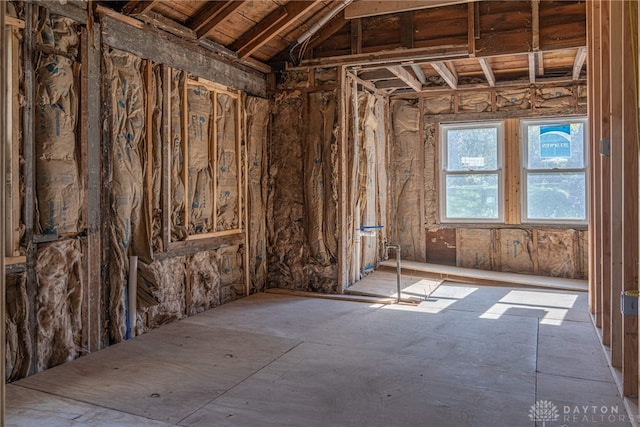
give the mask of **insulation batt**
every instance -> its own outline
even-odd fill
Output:
[[[217,145],[216,173],[217,185],[217,221],[216,230],[219,231],[236,229],[240,227],[239,218],[239,207],[238,188],[239,180],[237,144],[237,125],[236,120],[237,100],[226,94],[220,93],[216,95]]]
[[[171,139],[172,143],[171,150],[172,157],[171,173],[172,191],[171,232],[171,239],[174,241],[184,240],[187,236],[187,230],[184,216],[185,198],[183,177],[184,157],[182,151],[182,122],[180,113],[182,106],[182,93],[181,89],[184,83],[184,73],[177,70],[172,70],[170,95],[171,99]]]
[[[26,275],[13,275],[6,277],[6,316],[5,320],[6,336],[5,372],[7,381],[14,381],[27,376],[33,355],[33,351],[29,331],[29,313],[31,309],[26,290]]]
[[[266,284],[266,205],[267,183],[265,174],[267,161],[265,147],[269,117],[269,100],[253,97],[247,97],[246,102],[247,125],[248,177],[248,209],[249,217],[248,232],[250,237],[249,242],[249,269],[251,281],[251,293],[258,292],[264,289]]]
[[[76,128],[78,111],[77,67],[73,60],[62,55],[40,54],[36,68],[36,185],[40,232],[48,234],[77,232],[80,218],[81,195],[77,156]],[[38,42],[49,47],[56,48],[73,56],[77,54],[79,41],[76,32],[76,23],[68,19],[49,15],[46,10],[40,9]]]
[[[41,371],[73,359],[78,356],[81,346],[81,306],[83,298],[83,276],[81,262],[82,258],[81,245],[78,239],[62,241],[41,246],[38,250],[35,269],[38,288],[36,299],[37,327],[37,370]]]
[[[125,338],[126,330],[126,308],[125,291],[127,284],[129,254],[143,255],[149,253],[150,238],[146,235],[143,211],[143,191],[139,183],[143,182],[143,149],[145,129],[145,101],[144,84],[141,73],[141,59],[125,52],[114,50],[105,53],[105,60],[111,93],[111,175],[110,179],[111,195],[112,222],[109,226],[110,236],[109,290],[110,296],[109,301],[110,335],[113,342],[119,342]]]

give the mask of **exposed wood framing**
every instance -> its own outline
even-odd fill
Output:
[[[358,54],[362,53],[362,28],[361,19],[357,18],[350,21],[351,23],[351,54]]]
[[[393,13],[437,7],[445,6],[453,4],[466,3],[473,0],[417,0],[407,1],[385,0],[380,0],[376,1],[361,1],[352,3],[347,6],[345,15],[346,19],[350,19],[376,15],[388,14]]]
[[[344,9],[331,20],[320,29],[316,34],[311,37],[308,48],[312,49],[325,41],[343,28],[349,21],[344,19]]]
[[[287,18],[288,13],[285,7],[279,7],[266,18],[257,24],[249,31],[245,33],[231,45],[231,49],[237,53],[239,57],[247,57],[264,44],[263,41],[274,31],[275,27],[281,23]]]
[[[89,110],[88,103],[89,81],[87,78],[88,72],[88,46],[89,40],[87,32],[85,28],[81,28],[79,32],[80,52],[79,106],[78,124],[77,134],[80,150],[80,158],[78,164],[79,168],[80,188],[86,189],[85,195],[82,199],[79,229],[84,229],[88,231],[87,216],[88,218],[88,173],[84,173],[88,170],[89,165],[88,160],[88,128]],[[81,317],[81,325],[89,325],[89,301],[90,293],[88,289],[90,285],[89,268],[81,271],[82,279],[82,293],[83,299],[82,303],[88,310],[82,310]],[[83,348],[89,348],[89,337],[90,333],[88,327],[83,327],[81,331],[81,344]],[[88,245],[88,240],[83,237],[81,241],[82,246]]]
[[[610,10],[610,22],[615,23],[609,27],[610,55],[610,112],[611,116],[610,129],[611,152],[610,161],[611,172],[610,179],[610,204],[611,220],[609,232],[610,237],[611,259],[611,365],[621,369],[623,356],[622,315],[619,309],[620,303],[620,295],[623,289],[622,248],[623,237],[622,233],[623,199],[623,171],[624,155],[622,141],[622,83],[622,14],[623,2],[612,0],[609,4]]]
[[[239,194],[238,201],[240,207],[244,206],[244,224],[239,227],[244,230],[243,266],[244,264],[245,296],[249,296],[251,292],[251,277],[249,265],[250,257],[250,234],[251,229],[250,224],[249,199],[249,169],[248,150],[249,132],[247,124],[248,118],[246,113],[247,97],[243,94],[238,101],[238,126],[242,133],[240,138],[241,142],[242,155],[238,157],[244,160],[243,168],[238,171],[239,175],[241,173],[243,184],[243,191]]]
[[[7,190],[5,194],[5,217],[5,256],[18,256],[20,243],[19,239],[20,215],[20,197],[21,193],[19,177],[20,119],[20,102],[10,102],[5,107],[5,121],[11,125],[6,126],[6,134],[2,136],[3,140],[6,138],[5,146],[7,149],[4,162],[5,172],[8,180],[5,184]],[[7,100],[19,99],[19,41],[17,33],[17,27],[6,26],[3,33],[3,42],[7,49],[8,54],[4,57],[6,70],[10,72],[6,80],[5,94]]]
[[[148,241],[151,242],[152,238],[153,209],[152,196],[154,191],[153,186],[153,147],[154,143],[153,138],[153,113],[155,106],[152,102],[151,94],[155,91],[153,75],[153,63],[149,60],[144,60],[144,75],[145,93],[147,93],[145,119],[145,143],[144,148],[146,152],[144,156],[144,169],[143,173],[144,185],[144,194],[148,195],[144,198],[143,207],[145,217],[145,230]],[[144,260],[150,262],[153,260]],[[153,256],[152,252],[150,251],[151,256]]]
[[[35,30],[33,26],[33,19],[27,19],[25,28],[23,44],[24,80],[25,103],[23,109],[23,122],[24,192],[24,211],[26,258],[25,264],[26,270],[26,279],[27,297],[31,307],[36,307],[37,285],[35,271],[36,247],[34,240],[35,218],[35,91],[34,47],[35,41]],[[30,336],[33,354],[38,354],[37,331],[36,333],[37,317],[36,310],[29,311]],[[25,16],[34,16],[35,5],[25,2]],[[34,357],[31,362],[29,374],[35,374],[37,367],[36,358]]]
[[[348,242],[348,232],[347,228],[348,220],[348,192],[346,179],[340,179],[338,186],[338,216],[337,220],[338,238],[338,274],[337,293],[342,294],[349,285]],[[337,114],[338,114],[339,126],[337,135],[338,153],[338,176],[346,177],[348,166],[347,156],[348,138],[348,102],[349,97],[347,73],[344,65],[338,68],[338,85],[339,83]]]
[[[423,70],[422,69],[419,64],[412,64],[411,67],[416,77],[422,85],[426,84],[426,77]]]
[[[623,86],[622,138],[623,152],[634,154],[625,156],[623,164],[624,171],[623,230],[623,285],[625,291],[638,291],[638,276],[639,238],[638,223],[639,219],[638,204],[638,124],[637,110],[638,102],[635,91],[638,78],[634,65],[634,58],[638,58],[637,42],[631,41],[638,36],[638,29],[633,27],[631,21],[637,23],[638,6],[636,2],[628,2],[623,8],[622,31],[623,46],[621,58],[622,62]],[[638,362],[638,316],[623,316],[623,396],[638,396]]]
[[[388,67],[388,70],[395,75],[400,79],[406,83],[410,87],[417,92],[420,92],[422,89],[422,84],[410,73],[403,67],[399,65]]]
[[[505,175],[505,224],[520,224],[520,141],[520,121],[517,119],[509,119],[505,121],[504,134],[504,138],[505,168],[507,172]]]
[[[131,0],[122,8],[123,13],[130,15],[144,14],[152,10],[155,5],[159,4],[159,0],[152,0],[148,1],[138,0]]]
[[[171,68],[163,64],[162,67],[162,85],[164,92],[162,104],[162,123],[161,127],[162,149],[162,184],[161,188],[162,194],[161,200],[162,212],[162,231],[163,251],[167,251],[171,240],[171,214],[172,210],[171,189],[171,178],[172,174],[170,161],[173,143],[171,133],[171,127],[172,107],[174,107],[171,102],[172,82],[171,76],[172,72]]]
[[[414,12],[412,11],[401,13],[400,18],[400,42],[401,46],[410,49],[414,48]],[[360,18],[357,19],[360,21]]]
[[[540,0],[531,0],[532,22],[532,44],[531,46],[533,51],[539,50],[540,46],[540,27],[539,10],[539,6]]]
[[[5,262],[5,221],[0,221],[0,269],[1,273],[0,282],[0,319],[6,319],[6,285]],[[0,82],[6,82],[9,80],[6,74],[7,56],[5,46],[5,40],[7,33],[5,30],[5,22],[6,10],[3,3],[0,7],[0,46],[3,47],[0,53]],[[7,95],[6,91],[0,89],[0,141],[4,142],[7,138]],[[0,427],[4,427],[6,383],[5,363],[1,363],[0,370],[0,405]],[[6,355],[6,332],[5,323],[3,320],[0,325],[0,354]],[[0,150],[0,176],[5,177],[5,150]],[[0,204],[5,207],[5,191],[0,191]]]
[[[468,28],[467,32],[468,42],[468,52],[470,57],[475,57],[476,53],[476,48],[475,44],[476,36],[476,15],[475,11],[477,7],[475,2],[468,2]]]
[[[478,60],[485,76],[490,87],[495,87],[496,83],[494,74],[490,64],[488,62],[488,58],[484,58],[480,57],[482,58],[478,58]]]
[[[536,54],[536,58],[537,74],[539,76],[543,76],[544,74],[544,52],[539,50]]]
[[[112,47],[126,51],[155,62],[169,65],[178,69],[188,70],[194,75],[245,91],[250,94],[262,97],[266,96],[266,82],[262,73],[244,68],[240,65],[232,65],[232,60],[226,61],[213,58],[207,49],[201,48],[174,36],[155,29],[138,21],[139,26],[133,26],[129,23],[125,23],[120,19],[105,14],[102,18],[102,34],[104,43]],[[98,10],[107,10],[99,7]]]
[[[536,75],[537,71],[536,62],[536,54],[534,53],[529,53],[528,56],[529,78],[531,84],[535,84],[536,82]]]
[[[102,276],[101,271],[102,262],[101,244],[101,227],[102,221],[101,206],[101,173],[100,169],[102,154],[101,143],[101,119],[99,114],[101,103],[100,90],[88,90],[88,109],[90,113],[87,118],[87,160],[88,164],[87,175],[87,208],[88,212],[87,225],[87,264],[89,281],[88,286],[88,305],[87,310],[88,348],[89,352],[98,351],[101,347],[100,337],[102,332],[101,303]],[[101,35],[98,27],[93,27],[93,33],[88,42],[87,67],[87,75],[82,77],[88,82],[100,82],[101,70]]]
[[[205,36],[228,17],[232,13],[242,5],[243,1],[225,0],[227,1],[205,2],[201,8],[188,22],[187,26],[196,32],[197,37],[201,38]]]
[[[587,51],[586,47],[580,47],[578,50],[574,61],[573,72],[572,71],[573,80],[578,80],[580,76],[583,66],[587,56]]]
[[[444,62],[437,61],[435,62],[431,62],[430,64],[434,69],[453,90],[458,89],[458,78],[456,74],[451,70],[447,66]]]

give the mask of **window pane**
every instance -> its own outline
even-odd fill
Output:
[[[533,173],[527,175],[527,218],[532,219],[558,219],[581,220],[586,219],[586,175],[583,171],[576,173]]]
[[[527,168],[531,169],[574,168],[585,168],[584,155],[584,122],[568,123],[557,123],[546,125],[537,124],[528,126],[528,155]]]
[[[452,129],[447,130],[447,170],[452,171],[481,170],[496,170],[498,167],[498,146],[497,137],[498,131],[496,127],[486,128]]]
[[[467,218],[490,219],[498,219],[499,215],[498,182],[498,174],[468,174],[463,175],[450,175],[446,176],[446,218]]]

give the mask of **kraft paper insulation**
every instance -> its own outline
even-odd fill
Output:
[[[217,196],[216,215],[217,222],[216,227],[217,231],[231,230],[240,228],[238,188],[240,176],[238,170],[237,135],[238,129],[236,120],[237,114],[237,100],[226,94],[218,93],[216,99],[217,156],[216,161]]]
[[[557,277],[573,278],[580,277],[580,251],[575,247],[579,242],[575,230],[538,230],[537,252],[539,267],[539,274]]]
[[[253,97],[246,97],[247,137],[248,191],[247,197],[249,220],[248,228],[249,240],[249,276],[251,281],[250,292],[255,293],[265,289],[266,281],[266,263],[267,259],[266,246],[266,211],[267,177],[266,139],[268,135],[269,109],[269,100]]]
[[[158,252],[163,248],[162,239],[162,201],[161,197],[162,191],[162,135],[161,131],[162,123],[162,115],[163,91],[161,73],[161,67],[155,63],[153,66],[151,91],[148,95],[149,101],[153,107],[152,112],[152,146],[152,158],[146,161],[151,161],[152,173],[152,194],[149,195],[151,203],[151,228],[150,233],[152,237],[151,246],[153,252]]]
[[[177,70],[172,70],[170,85],[170,104],[171,113],[170,117],[171,129],[171,175],[170,179],[171,185],[171,241],[177,241],[184,240],[187,236],[187,230],[184,216],[185,210],[185,199],[183,175],[184,159],[182,148],[182,124],[181,113],[183,102],[183,94],[182,90],[184,83],[184,73]]]
[[[38,372],[71,360],[78,356],[82,349],[81,336],[82,324],[83,278],[82,255],[81,243],[77,238],[39,246],[37,255],[35,268],[37,283],[36,308],[37,324],[37,368]]]
[[[39,18],[37,39],[40,44],[64,52],[70,56],[41,53],[37,59],[36,72],[35,138],[36,148],[36,186],[39,232],[46,234],[78,232],[79,226],[82,194],[78,167],[76,127],[78,118],[78,78],[79,66],[70,58],[77,55],[79,43],[76,23],[69,19],[48,14],[47,10],[42,8]]]
[[[532,234],[532,230],[508,229],[501,229],[496,232],[497,236],[499,251],[499,270],[505,272],[526,273],[533,274],[533,266],[532,247],[533,241]]]
[[[110,225],[109,302],[110,334],[113,341],[118,342],[125,338],[126,324],[125,312],[126,308],[125,293],[127,282],[129,261],[128,256],[132,254],[141,255],[149,254],[149,239],[145,231],[143,204],[143,160],[145,128],[145,99],[144,84],[141,73],[141,59],[125,52],[112,50],[105,54],[105,62],[111,95],[111,177],[110,175],[112,221]]]
[[[330,263],[326,266],[312,254],[307,226],[314,224],[309,215],[317,215],[307,203],[310,199],[304,193],[318,182],[309,182],[320,176],[318,171],[337,170],[330,159],[321,159],[323,167],[318,170],[308,164],[310,158],[315,165],[315,157],[309,155],[309,150],[318,150],[308,146],[309,137],[305,124],[317,126],[319,120],[322,125],[316,132],[322,131],[322,153],[326,153],[328,149],[324,144],[331,144],[331,154],[337,149],[333,135],[335,127],[326,109],[323,116],[318,110],[313,114],[318,114],[316,121],[304,116],[306,98],[298,92],[277,94],[272,105],[274,114],[269,152],[270,163],[269,174],[269,193],[267,218],[273,218],[268,224],[268,283],[270,287],[277,287],[310,290],[317,290],[327,293],[335,292],[337,284],[337,265]],[[320,193],[325,201],[326,195],[336,183],[330,181],[323,183],[323,193],[317,192],[318,197],[314,203],[320,203]],[[316,246],[316,254],[332,254],[328,239],[324,238],[324,248]],[[328,212],[321,214],[323,218],[333,215]],[[330,176],[328,172],[322,172],[322,177]],[[334,95],[328,95],[336,104]],[[316,231],[315,236],[319,238],[320,234]]]
[[[221,280],[218,265],[219,254],[212,252],[200,252],[188,258],[186,270],[188,275],[187,279],[191,289],[190,298],[190,304],[186,307],[187,315],[192,315],[216,306],[220,304],[220,290]]]
[[[530,107],[530,93],[529,89],[515,89],[513,90],[500,90],[496,91],[496,107],[498,111],[528,110]]]
[[[535,108],[570,108],[574,105],[573,96],[571,88],[536,88],[535,103]]]
[[[458,228],[456,234],[456,255],[457,261],[456,265],[459,267],[471,268],[485,270],[493,270],[494,263],[492,257],[493,250],[492,235],[492,230],[488,229],[476,229]]]
[[[210,91],[202,86],[191,86],[187,87],[188,118],[188,195],[187,200],[189,204],[189,234],[196,234],[206,233],[213,230],[213,173],[211,164],[210,135],[210,129],[213,110]]]
[[[458,109],[459,112],[480,112],[491,111],[491,92],[478,92],[474,91],[472,92],[463,92],[459,94],[459,98]]]
[[[26,290],[26,279],[25,275],[11,275],[6,277],[6,312],[5,325],[6,343],[5,366],[6,380],[10,382],[27,376],[30,364],[33,356],[33,352],[29,330],[29,313],[31,309]]]
[[[453,97],[449,94],[443,94],[443,95],[425,98],[424,101],[424,113],[429,115],[446,114],[453,113]]]
[[[438,124],[425,122],[424,126],[425,152],[425,164],[424,171],[425,177],[424,181],[425,189],[425,219],[426,225],[434,225],[438,220],[438,190],[437,186],[438,178],[438,166],[436,161],[438,144],[437,140],[438,136],[437,132]]]
[[[423,207],[422,201],[423,185],[422,162],[424,153],[419,131],[419,108],[414,102],[403,100],[396,100],[391,103],[392,115],[392,135],[393,139],[389,163],[391,178],[391,186],[390,243],[400,243],[403,259],[424,262],[426,258],[424,240],[425,229],[421,219]]]

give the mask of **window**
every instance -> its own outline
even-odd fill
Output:
[[[502,122],[454,124],[441,126],[442,167],[441,184],[441,222],[500,222],[503,217],[503,209],[502,151],[503,131]]]
[[[585,136],[586,118],[566,118],[561,120],[522,121],[522,221],[540,223],[587,223],[586,183],[587,155],[585,149]]]

